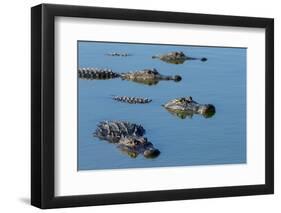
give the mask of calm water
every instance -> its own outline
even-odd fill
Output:
[[[169,81],[161,81],[156,85],[150,86],[129,81],[123,81],[119,79],[103,80],[79,80],[79,105],[78,170],[105,169],[158,167],[221,164],[231,164],[246,163],[246,48],[226,48],[162,45],[131,44],[121,43],[84,42],[78,42],[78,48],[79,58],[78,67],[85,67],[110,68],[116,72],[133,71],[148,68],[156,68],[161,74],[170,75],[181,75],[183,79],[179,82]],[[162,152],[156,159],[147,159],[140,155],[136,158],[131,158],[117,149],[115,145],[91,136],[97,125],[102,120],[124,120],[142,125],[146,130],[146,137]],[[200,103],[213,104],[216,108],[216,114],[210,118],[205,118],[200,115],[195,115],[191,118],[181,119],[171,114],[160,106],[169,100],[182,96],[192,96],[194,100]],[[187,61],[181,65],[169,64],[150,57],[153,55],[166,53],[173,51],[182,51],[186,54],[193,57],[208,57],[208,62],[194,61]],[[134,105],[116,102],[111,99],[112,95],[140,96],[154,99],[150,104]],[[126,52],[134,55],[126,57],[115,57],[104,55],[110,52]]]

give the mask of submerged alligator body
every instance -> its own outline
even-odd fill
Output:
[[[131,54],[127,53],[113,52],[109,53],[108,53],[105,55],[112,56],[121,56],[122,57],[131,56]]]
[[[117,144],[117,148],[129,155],[131,157],[136,157],[140,154],[147,158],[153,158],[157,157],[160,153],[160,151],[154,147],[152,143],[148,141],[146,137],[144,137],[145,129],[140,125],[128,122],[122,121],[101,121],[98,125],[96,130],[94,136],[102,140],[105,140],[111,143]]]
[[[137,97],[120,96],[113,96],[113,100],[120,101],[118,102],[123,102],[131,104],[144,104],[149,103],[153,100],[147,98]]]
[[[79,68],[78,70],[78,74],[79,78],[84,79],[90,80],[95,79],[105,80],[106,79],[111,79],[120,77],[120,74],[114,72],[110,69],[106,69],[90,68]]]
[[[173,76],[165,75],[160,74],[156,69],[146,69],[142,70],[133,72],[121,73],[121,78],[124,80],[128,80],[133,81],[139,83],[150,85],[154,85],[158,83],[159,81],[164,80],[173,80],[177,82],[182,80],[181,76],[177,75]]]
[[[174,51],[176,52],[171,52],[166,54],[160,55],[156,55],[151,57],[154,58],[159,59],[165,62],[173,64],[182,64],[187,60],[196,60],[207,61],[207,58],[203,57],[204,58],[197,58],[186,56],[183,52],[179,51]]]
[[[172,114],[180,118],[192,117],[195,114],[200,114],[204,116],[206,118],[212,117],[214,115],[216,111],[214,105],[210,104],[200,104],[193,100],[191,96],[187,97],[178,98],[171,100],[164,105],[163,106]]]

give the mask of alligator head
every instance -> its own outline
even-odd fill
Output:
[[[146,158],[157,158],[155,157],[159,156],[160,152],[158,149],[154,148],[153,144],[150,142],[148,142],[147,138],[143,137],[133,136],[125,136],[127,137],[122,137],[119,142],[117,147],[123,152],[124,152],[129,155],[129,156],[134,158],[138,156],[140,154],[144,156]]]
[[[102,140],[105,140],[111,143],[115,143],[119,149],[127,154],[132,157],[136,157],[140,154],[147,158],[153,158],[157,157],[160,153],[159,149],[154,148],[153,144],[148,141],[143,135],[145,134],[145,129],[140,125],[123,121],[104,121],[99,123],[95,132],[94,136]]]
[[[192,117],[194,113],[195,114],[200,114],[204,116],[206,118],[212,117],[215,113],[215,109],[214,105],[210,104],[200,104],[193,100],[192,97],[180,97],[182,98],[178,98],[171,100],[164,105],[163,106],[170,112],[174,115],[175,115],[181,118]]]
[[[207,58],[203,57],[204,58],[197,58],[186,56],[183,52],[179,51],[174,51],[176,52],[171,52],[166,54],[160,55],[156,55],[151,57],[153,58],[157,58],[165,62],[173,64],[182,64],[187,60],[196,60],[207,61]]]
[[[175,82],[181,81],[181,76],[177,75],[173,76],[165,75],[160,74],[156,69],[144,69],[144,70],[133,72],[122,73],[120,77],[124,80],[130,80],[139,83],[147,84],[148,85],[152,85],[156,84],[161,80],[172,80],[177,81]]]

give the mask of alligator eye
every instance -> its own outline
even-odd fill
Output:
[[[187,98],[187,102],[190,103],[193,101],[192,97],[190,96]]]
[[[181,102],[185,102],[185,98],[181,98],[180,97],[179,102],[183,103]]]
[[[139,143],[139,141],[135,140],[131,143],[134,145],[138,145]]]

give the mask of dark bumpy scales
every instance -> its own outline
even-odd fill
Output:
[[[99,137],[100,139],[107,140],[113,143],[118,143],[121,137],[124,137],[129,135],[134,136],[143,136],[145,133],[145,129],[140,125],[124,121],[103,121],[99,123],[95,132],[94,135],[95,136]]]
[[[148,141],[146,137],[144,137],[145,129],[140,125],[123,121],[101,121],[98,125],[96,130],[94,136],[99,138],[99,139],[108,141],[117,145],[117,148],[131,157],[135,158],[140,154],[147,158],[153,158],[157,157],[160,153],[160,151],[154,147],[152,143]]]
[[[119,96],[114,96],[113,99],[120,102],[125,102],[131,104],[144,104],[149,103],[153,100],[147,98],[137,97],[120,96]]]
[[[131,54],[127,53],[122,53],[114,52],[110,52],[112,53],[108,53],[105,55],[112,56],[121,56],[126,57],[127,56],[131,56]]]
[[[79,78],[84,79],[90,80],[95,79],[108,79],[117,78],[121,76],[119,74],[114,72],[110,69],[106,69],[90,68],[78,68],[78,74]]]

